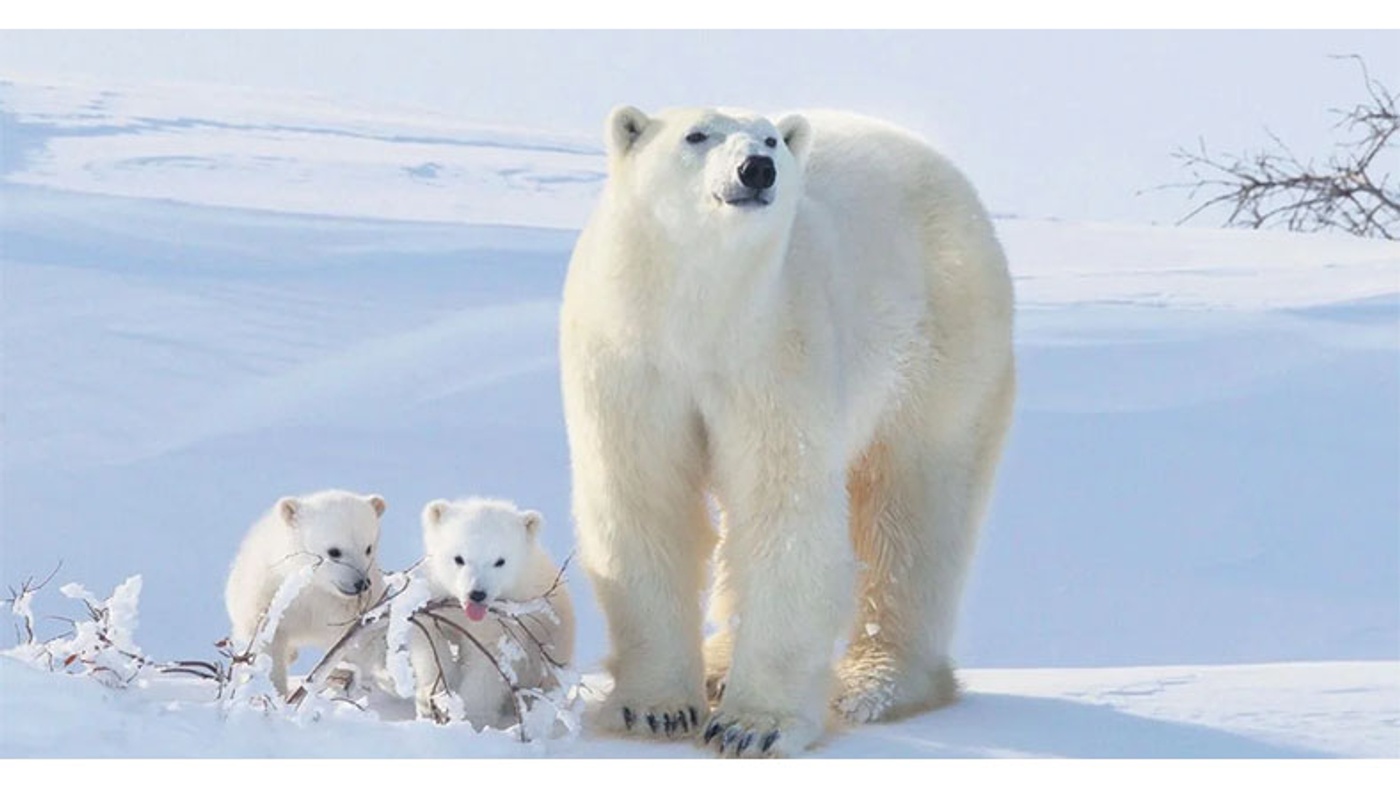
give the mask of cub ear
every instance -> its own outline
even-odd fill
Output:
[[[434,527],[440,524],[444,513],[450,504],[447,500],[439,499],[431,502],[426,505],[422,512],[422,522],[425,527],[430,526]]]
[[[628,152],[650,122],[646,114],[641,110],[631,106],[619,106],[612,110],[607,120],[605,134],[610,158],[619,157]]]
[[[543,515],[539,512],[534,510],[528,510],[522,513],[522,521],[528,534],[532,536],[537,534],[544,521]]]
[[[799,162],[804,161],[810,148],[812,133],[810,125],[806,118],[799,114],[788,114],[778,120],[776,126],[788,148]]]
[[[277,501],[275,509],[279,517],[288,527],[296,527],[296,521],[299,511],[299,501],[293,497],[283,497]]]
[[[368,495],[365,499],[374,509],[377,517],[382,517],[387,508],[387,504],[384,498],[379,495]]]

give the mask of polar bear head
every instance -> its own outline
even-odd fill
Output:
[[[633,106],[614,108],[606,123],[610,175],[609,190],[626,205],[646,211],[660,224],[666,238],[681,245],[705,244],[706,236],[730,241],[788,232],[801,192],[804,166],[812,135],[808,122],[801,115],[789,114],[774,121],[747,111],[698,108],[665,110],[651,117]]]
[[[302,553],[318,560],[313,581],[326,585],[347,596],[359,596],[374,587],[379,576],[377,553],[381,517],[386,509],[385,499],[377,495],[362,495],[339,490],[328,490],[305,496],[281,498],[274,508],[275,515],[292,531]]]
[[[470,620],[481,620],[491,602],[499,598],[512,598],[528,575],[528,562],[537,547],[536,536],[544,518],[538,511],[522,511],[510,502],[490,499],[472,498],[459,501],[436,500],[427,504],[422,513],[426,572],[436,591],[447,594],[461,603]]]

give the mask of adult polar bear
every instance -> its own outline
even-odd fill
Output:
[[[758,756],[798,753],[821,736],[828,706],[855,722],[889,718],[951,701],[956,691],[948,655],[960,596],[1013,404],[1012,293],[1006,262],[985,211],[963,176],[918,138],[891,125],[846,114],[815,112],[769,120],[744,111],[676,109],[653,116],[622,106],[606,121],[610,177],[570,262],[561,317],[561,367],[580,555],[608,621],[615,688],[600,709],[600,723],[613,730],[667,736],[697,734],[725,755]],[[718,629],[702,647],[701,597],[712,550],[716,560],[709,616]],[[717,550],[710,521],[707,491],[723,513]],[[850,645],[833,676],[831,653],[843,634]]]

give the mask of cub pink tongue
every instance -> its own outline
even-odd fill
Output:
[[[465,606],[465,610],[466,614],[471,621],[478,622],[484,619],[487,609],[485,605],[475,602],[468,602]]]

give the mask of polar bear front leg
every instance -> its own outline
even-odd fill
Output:
[[[595,722],[608,732],[671,738],[694,735],[706,709],[701,656],[701,598],[705,563],[713,542],[703,498],[704,446],[698,419],[681,407],[668,405],[667,396],[651,387],[652,396],[596,413],[570,414],[569,425],[574,477],[574,505],[581,561],[607,620],[611,652],[605,663],[614,680],[614,688],[598,710]]]
[[[821,737],[833,688],[831,657],[834,642],[848,624],[855,576],[855,559],[848,532],[843,468],[829,453],[816,448],[787,452],[769,450],[786,442],[783,436],[770,436],[761,444],[745,440],[751,455],[746,459],[737,457],[723,470],[727,529],[721,551],[733,612],[725,627],[733,645],[723,694],[703,733],[703,742],[723,755],[742,757],[785,756],[801,752]]]
[[[713,576],[706,619],[715,629],[705,640],[703,647],[706,695],[711,706],[716,705],[722,698],[732,657],[733,637],[728,623],[737,616],[728,568],[725,558],[729,551],[726,538],[727,528],[725,524],[727,516],[721,508],[719,515],[719,542],[715,549],[715,558],[712,571]]]

